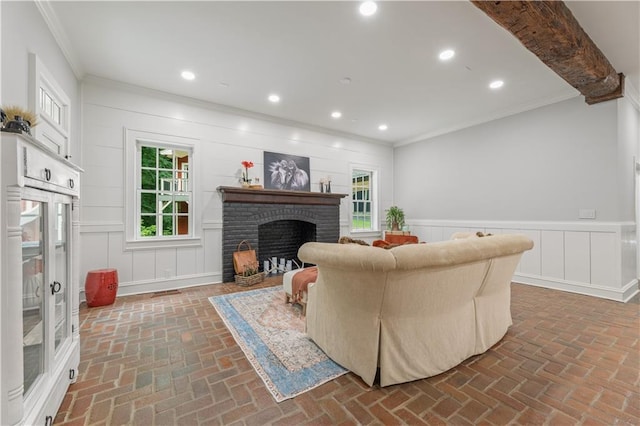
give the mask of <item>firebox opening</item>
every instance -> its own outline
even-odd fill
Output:
[[[297,220],[278,220],[263,224],[258,226],[258,241],[259,251],[258,255],[259,265],[263,265],[263,262],[275,257],[279,259],[294,260],[299,264],[301,263],[297,256],[298,250],[304,243],[316,241],[316,225],[309,222]]]

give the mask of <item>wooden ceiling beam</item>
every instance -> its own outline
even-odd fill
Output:
[[[605,56],[585,32],[563,1],[493,1],[471,0],[473,4],[484,12],[492,19],[519,39],[523,45],[584,96],[587,103],[592,104],[622,97],[624,90],[624,74],[618,74]]]

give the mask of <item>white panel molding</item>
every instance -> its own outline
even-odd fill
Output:
[[[411,231],[423,241],[430,242],[447,240],[455,232],[481,232],[497,234],[516,233],[527,235],[534,240],[534,246],[532,250],[525,252],[514,276],[513,281],[554,289],[625,302],[639,293],[638,279],[626,271],[636,268],[634,264],[636,245],[630,238],[634,234],[636,226],[634,222],[584,222],[478,221],[430,220],[408,220]]]
[[[222,220],[203,220],[202,223],[202,229],[205,230],[222,230],[223,223]]]
[[[80,223],[80,234],[97,233],[122,232],[124,232],[124,222],[108,222],[86,222]]]

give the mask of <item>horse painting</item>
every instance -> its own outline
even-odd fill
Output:
[[[299,168],[293,160],[286,160],[282,160],[273,162],[269,165],[269,170],[271,173],[271,183],[274,188],[289,190],[304,190],[309,181],[309,177],[306,171]]]
[[[264,164],[267,165],[265,172],[265,187],[272,189],[306,191],[310,190],[309,165],[309,159],[305,157],[300,157],[275,153],[265,152]]]

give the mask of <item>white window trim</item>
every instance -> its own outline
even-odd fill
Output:
[[[354,163],[350,163],[349,168],[349,219],[349,229],[352,234],[357,234],[361,236],[368,236],[365,234],[375,235],[379,235],[380,231],[379,208],[379,167],[371,165]],[[353,222],[353,193],[352,182],[354,170],[362,170],[371,172],[372,178],[370,193],[372,198],[371,203],[371,219],[372,229],[368,230],[355,230],[352,228]]]
[[[196,179],[199,160],[196,139],[124,128],[125,148],[124,152],[125,180],[124,220],[126,237],[125,242],[125,250],[141,250],[159,248],[201,246],[201,215],[197,214],[197,193],[198,183]],[[178,235],[174,236],[148,237],[142,238],[138,236],[139,212],[137,196],[137,188],[139,184],[137,146],[139,142],[155,145],[169,145],[190,151],[190,160],[189,171],[192,196],[192,201],[189,207],[189,219],[190,235],[184,236]]]
[[[29,74],[28,101],[29,107],[36,115],[38,121],[38,125],[32,128],[31,135],[44,144],[50,149],[58,154],[67,158],[70,152],[70,122],[72,106],[70,99],[53,76],[44,65],[37,55],[29,53]],[[44,87],[47,91],[61,107],[61,111],[62,119],[60,124],[55,122],[45,113],[42,110],[40,102],[40,87]]]

